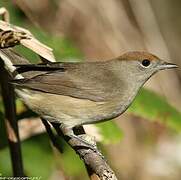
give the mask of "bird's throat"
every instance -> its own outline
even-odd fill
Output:
[[[112,100],[113,101],[107,102],[107,109],[109,109],[109,114],[107,114],[105,115],[105,119],[111,119],[115,118],[119,116],[127,110],[134,100],[136,96],[137,95],[140,88],[140,86],[132,86],[134,87],[129,87],[129,91],[125,89],[125,92],[120,92],[120,96],[119,94],[117,94],[117,98]],[[108,112],[107,110],[106,112]]]

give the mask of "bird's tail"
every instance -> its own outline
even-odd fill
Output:
[[[17,71],[17,67],[13,65],[16,64],[29,64],[28,60],[18,54],[11,49],[0,49],[0,59],[2,63],[1,64],[2,67],[4,65],[5,68],[8,72],[12,78],[13,79],[21,79],[25,77]]]
[[[59,63],[55,62],[51,62],[47,60],[45,61],[44,59],[43,63],[37,64],[32,64],[25,58],[21,56],[17,53],[15,52],[11,49],[0,49],[0,62],[2,62],[0,65],[0,66],[4,65],[5,68],[8,72],[14,81],[15,80],[16,80],[24,78],[30,78],[37,75],[41,74],[44,72],[56,70],[60,70],[64,71],[63,63],[62,65]]]

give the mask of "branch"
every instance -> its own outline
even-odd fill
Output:
[[[101,180],[117,180],[117,179],[113,171],[107,163],[103,157],[103,156],[98,150],[97,148],[97,151],[95,151],[88,147],[83,143],[78,140],[79,139],[73,138],[67,139],[63,134],[59,124],[55,123],[51,123],[57,132],[58,135],[63,136],[66,142],[71,146],[84,162],[87,168],[89,176],[92,177],[93,177],[94,172]],[[76,130],[81,132],[78,134],[82,134],[85,133],[82,126]],[[83,129],[83,133],[82,131]]]
[[[55,123],[51,123],[52,125],[55,129],[60,138],[62,138],[63,137],[66,142],[71,146],[84,162],[89,175],[90,179],[95,180],[96,177],[96,179],[98,178],[94,175],[97,174],[100,178],[102,180],[116,180],[114,173],[103,158],[101,154],[100,153],[96,153],[99,151],[97,150],[96,152],[89,148],[86,147],[85,144],[74,138],[68,139],[65,137],[60,128],[59,124]],[[43,119],[42,120],[42,121],[46,129],[52,143],[59,151],[60,152],[62,152],[62,149],[57,138],[53,133],[51,129],[51,127],[47,120]],[[80,134],[84,134],[85,133],[83,127],[81,127],[75,130]]]
[[[52,143],[57,149],[61,154],[63,151],[61,145],[59,144],[59,140],[55,135],[52,130],[50,125],[48,121],[42,118],[41,117],[42,122],[44,125],[47,132]]]
[[[13,170],[13,175],[16,177],[22,177],[24,176],[22,158],[21,147],[19,138],[19,134],[18,127],[16,119],[15,97],[14,92],[14,88],[8,83],[10,78],[8,74],[2,65],[2,61],[1,60],[0,71],[1,81],[1,85],[3,101],[5,109],[5,122],[8,140],[11,157],[12,166]]]

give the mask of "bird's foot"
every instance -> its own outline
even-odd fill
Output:
[[[69,138],[68,142],[69,141],[72,139],[74,139],[78,141],[78,144],[81,144],[79,145],[77,145],[77,142],[75,146],[89,149],[93,150],[95,152],[104,159],[104,157],[100,151],[98,149],[96,145],[95,139],[94,139],[88,135],[86,134],[75,135],[72,129],[73,128],[68,128],[63,124],[61,124],[60,127],[65,137]]]
[[[89,137],[91,136],[85,135],[87,134],[81,135],[76,135],[72,134],[68,136],[69,138],[78,140],[81,144],[80,146],[85,148],[93,150],[95,152],[104,159],[104,157],[100,151],[99,151],[95,142],[96,141],[91,140],[93,139]]]

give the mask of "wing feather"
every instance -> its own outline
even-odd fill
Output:
[[[108,99],[113,93],[113,89],[114,76],[109,73],[112,73],[101,64],[90,63],[89,65],[83,64],[85,63],[80,64],[74,63],[65,63],[65,65],[61,64],[61,68],[60,70],[49,68],[52,70],[46,72],[48,73],[41,74],[30,79],[19,80],[15,80],[13,83],[18,86],[48,93],[56,94],[60,95],[69,96],[82,99],[88,99],[92,101],[104,101]],[[62,72],[62,67],[64,69]],[[106,82],[109,81],[109,83]]]

